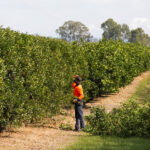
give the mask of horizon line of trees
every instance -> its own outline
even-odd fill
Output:
[[[100,27],[103,31],[102,35],[102,39],[108,40],[112,39],[113,40],[120,40],[124,42],[134,43],[138,43],[143,45],[150,46],[150,36],[147,34],[145,32],[141,27],[135,28],[137,29],[130,30],[129,26],[126,24],[119,24],[111,18],[110,18],[103,22]],[[76,41],[80,42],[82,38],[83,41],[91,42],[95,42],[98,41],[97,39],[93,37],[89,31],[88,27],[82,23],[78,21],[74,21],[68,20],[70,21],[67,21],[61,26],[57,29],[56,28],[56,32],[59,36],[62,39],[69,42]]]

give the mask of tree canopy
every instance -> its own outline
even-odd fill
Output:
[[[89,29],[83,24],[81,22],[71,21],[67,21],[55,31],[57,32],[56,33],[60,35],[58,36],[62,37],[60,38],[70,42],[75,41],[80,41],[81,39],[85,41],[90,41],[92,37],[90,33],[89,34]]]
[[[149,38],[148,34],[146,34],[142,28],[138,28],[134,30],[131,30],[131,33],[130,42],[135,43],[140,43],[141,44],[150,46],[150,36]]]
[[[111,39],[116,40],[120,39],[121,35],[121,26],[116,22],[112,19],[111,18],[105,21],[105,22],[101,24],[101,27],[104,31],[102,35],[104,39]]]
[[[101,27],[103,30],[104,31],[102,35],[102,38],[108,40],[112,39],[113,40],[121,40],[125,42],[137,43],[142,44],[148,46],[150,46],[150,38],[148,34],[146,34],[142,28],[138,28],[130,31],[130,29],[128,25],[126,24],[119,24],[116,22],[111,18],[110,18],[105,21],[105,22],[101,24]]]
[[[141,44],[148,46],[150,46],[150,36],[144,32],[145,31],[141,28],[138,28],[131,30],[127,24],[119,24],[111,18],[110,18],[101,24],[101,28],[103,29],[102,38],[103,39],[108,40],[112,39],[113,40],[120,40],[124,42],[138,43]],[[61,26],[57,29],[56,28],[56,32],[60,37],[60,38],[69,42],[75,41],[79,41],[96,42],[99,40],[91,36],[91,35],[87,26],[82,23],[78,21],[74,21],[70,20],[68,21],[67,21]]]
[[[106,39],[119,40],[128,41],[130,36],[130,30],[128,26],[128,25],[125,24],[121,25],[116,22],[111,18],[105,21],[105,22],[101,24],[101,27],[104,31],[102,35],[103,38]]]

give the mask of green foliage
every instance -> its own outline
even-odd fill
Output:
[[[138,29],[131,30],[131,36],[129,41],[133,43],[139,43],[145,45],[150,46],[150,38],[148,34],[146,34],[142,28],[136,28]]]
[[[105,21],[105,22],[101,24],[101,28],[104,30],[103,35],[103,39],[104,39],[111,40],[109,39],[116,40],[121,40],[125,42],[128,42],[130,38],[130,30],[127,24],[123,24],[121,25],[116,22],[111,18],[110,18]]]
[[[108,93],[117,91],[119,87],[124,86],[131,82],[135,76],[139,75],[142,72],[150,68],[150,49],[141,45],[129,44],[117,41],[102,41],[98,43],[79,43],[75,42],[71,43],[61,40],[24,34],[7,29],[0,28],[0,95],[0,129],[5,128],[7,125],[27,123],[31,123],[53,114],[59,112],[61,108],[72,104],[69,102],[72,98],[72,91],[71,86],[73,78],[73,75],[77,74],[81,75],[83,79],[82,83],[85,95],[84,102],[89,100],[104,93]]]
[[[101,135],[106,133],[107,135],[107,132],[106,132],[108,128],[109,123],[108,121],[109,119],[107,113],[106,113],[104,108],[102,107],[100,108],[94,108],[91,110],[91,114],[90,116],[86,116],[86,120],[89,122],[87,123],[91,126],[88,126],[87,131],[90,132],[91,132],[96,135]]]
[[[71,21],[67,21],[61,26],[56,30],[56,33],[60,35],[61,39],[63,39],[69,42],[76,41],[80,42],[80,41],[84,40],[82,41],[89,41],[93,38],[92,37],[89,32],[89,30],[85,25],[80,22],[73,21],[69,20]]]
[[[150,104],[147,104],[143,106],[138,105],[137,103],[133,101],[129,101],[129,102],[123,104],[121,108],[119,109],[115,109],[111,112],[107,114],[103,108],[93,108],[92,113],[89,117],[88,115],[87,117],[88,124],[87,131],[93,134],[100,135],[114,135],[122,137],[138,136],[141,137],[150,137]]]
[[[66,131],[71,130],[72,130],[72,128],[70,124],[68,123],[63,123],[58,127],[62,130],[68,130]]]
[[[150,38],[148,34],[146,34],[142,28],[137,28],[133,30],[130,31],[129,26],[126,24],[119,24],[116,22],[111,18],[108,19],[100,25],[103,30],[104,31],[102,35],[102,38],[108,40],[112,39],[113,40],[121,40],[125,42],[138,43],[146,46],[150,46]]]
[[[103,37],[105,39],[111,40],[109,39],[117,40],[121,39],[121,25],[116,22],[112,19],[111,18],[105,21],[105,22],[101,24],[101,28],[104,30]]]
[[[92,96],[93,97],[98,96],[104,93],[108,93],[117,91],[119,87],[124,86],[130,83],[133,79],[133,78],[146,70],[150,67],[149,62],[150,52],[148,47],[140,46],[142,45],[128,44],[118,41],[102,41],[98,43],[86,43],[82,46],[85,48],[85,52],[89,67],[89,79],[91,82],[92,87],[93,87],[89,92]]]

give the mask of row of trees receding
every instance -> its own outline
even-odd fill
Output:
[[[63,107],[71,105],[72,95],[72,90],[71,86],[74,74],[82,75],[83,81],[82,83],[85,95],[84,102],[85,102],[103,94],[111,93],[128,84],[132,81],[134,77],[145,71],[150,69],[150,47],[144,46],[139,44],[127,43],[119,41],[109,40],[105,40],[98,42],[80,42],[82,43],[74,42],[67,42],[63,40],[23,34],[13,31],[8,28],[4,29],[0,27],[0,131],[4,129],[9,125],[18,125],[23,123],[26,124],[35,122],[45,117],[47,117],[59,112]]]
[[[150,37],[149,35],[145,33],[143,29],[139,27],[139,28],[132,30],[130,30],[129,26],[126,24],[119,24],[112,19],[110,18],[101,24],[101,28],[103,29],[102,39],[111,40],[109,39],[116,40],[121,40],[125,42],[137,43],[145,45],[150,46]],[[59,34],[60,38],[70,42],[75,41],[80,41],[81,39],[85,41],[91,42],[95,41],[94,37],[90,34],[88,27],[87,27],[83,24],[81,22],[71,21],[67,21],[55,31],[57,32],[55,33]]]

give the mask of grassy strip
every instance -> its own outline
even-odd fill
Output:
[[[133,95],[130,97],[132,98],[136,100],[137,100],[137,102],[144,104],[144,103],[149,102],[150,102],[150,77],[147,78],[141,81],[137,89]]]
[[[92,136],[86,136],[84,137],[80,137],[77,143],[74,144],[65,149],[58,149],[61,150],[149,150],[150,148],[150,144],[149,139],[137,138],[124,138],[126,139],[116,137],[112,137]]]

